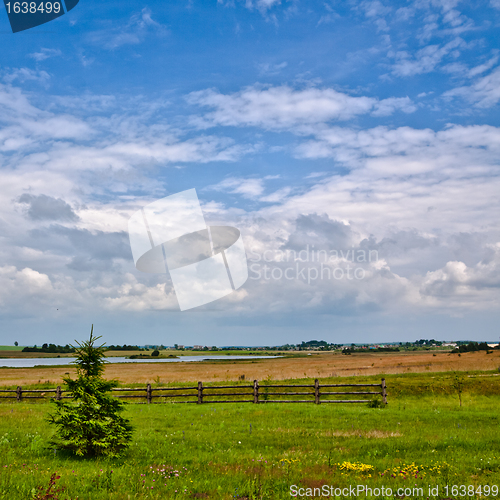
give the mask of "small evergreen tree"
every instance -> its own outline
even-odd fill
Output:
[[[102,378],[105,363],[104,344],[98,347],[93,344],[101,337],[93,337],[93,324],[89,340],[76,346],[77,379],[73,380],[69,376],[63,379],[72,395],[73,402],[53,401],[56,406],[54,413],[49,416],[49,421],[57,427],[58,432],[54,437],[51,444],[60,448],[68,450],[79,456],[86,457],[104,456],[111,457],[119,456],[128,446],[132,435],[132,428],[128,420],[124,418],[119,414],[123,409],[124,403],[109,394],[110,389],[117,386],[117,381],[108,381]]]

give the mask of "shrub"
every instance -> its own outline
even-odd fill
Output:
[[[76,361],[78,378],[74,380],[67,376],[63,379],[72,395],[73,402],[69,403],[62,401],[52,401],[56,406],[54,414],[49,415],[49,421],[57,427],[57,432],[50,444],[68,450],[79,456],[86,457],[104,456],[113,457],[119,456],[128,446],[131,438],[132,428],[128,421],[118,414],[123,410],[124,403],[113,397],[109,394],[110,389],[117,386],[117,381],[108,381],[102,378],[105,363],[104,344],[95,348],[94,343],[101,337],[93,337],[93,324],[89,340],[75,347],[77,356]]]
[[[368,404],[368,407],[373,408],[382,408],[385,406],[382,401],[381,399],[377,398],[376,399],[372,399]]]
[[[158,350],[154,350],[151,354],[151,356],[155,356],[156,357],[160,355],[158,354],[160,354]]]

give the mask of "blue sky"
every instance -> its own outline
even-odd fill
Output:
[[[0,343],[65,343],[87,335],[91,322],[108,343],[142,343],[227,345],[278,344],[319,338],[332,342],[408,341],[420,338],[497,340],[500,291],[500,252],[499,199],[500,3],[496,0],[470,3],[453,0],[317,2],[277,0],[134,2],[101,2],[82,0],[71,12],[45,25],[12,35],[4,7],[0,11]],[[195,187],[208,224],[232,224],[240,229],[251,265],[249,279],[243,287],[222,300],[181,313],[169,275],[145,275],[134,268],[126,227],[131,214],[154,200]],[[312,277],[326,267],[342,278],[282,278],[287,268],[301,265]],[[283,255],[312,249],[325,251],[329,261],[290,262]],[[378,258],[355,263],[359,279],[348,278],[349,256],[371,251]]]

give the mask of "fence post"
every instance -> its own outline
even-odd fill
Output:
[[[203,402],[203,386],[202,382],[198,382],[198,404],[202,404]]]
[[[381,384],[382,390],[382,398],[383,404],[387,404],[387,398],[386,385],[385,378],[382,378]]]
[[[18,402],[22,401],[22,387],[20,386],[18,386],[16,390],[16,398]]]
[[[254,404],[258,404],[259,402],[259,385],[257,380],[254,380],[253,390],[254,400]]]
[[[320,399],[319,384],[319,380],[317,379],[315,379],[314,388],[315,400],[315,404],[320,404]]]
[[[55,399],[57,400],[61,400],[61,387],[59,386],[57,386],[56,390],[56,394]]]
[[[152,400],[152,393],[151,384],[148,383],[147,386],[146,391],[147,403],[150,404]]]

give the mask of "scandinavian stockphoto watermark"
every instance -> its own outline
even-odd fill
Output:
[[[130,242],[135,266],[139,271],[147,273],[165,273],[169,272],[181,311],[204,305],[226,296],[243,285],[249,277],[246,256],[240,232],[237,228],[228,226],[207,226],[195,189],[190,189],[158,200],[149,204],[135,213],[130,219],[128,225]]]
[[[309,284],[317,280],[363,280],[366,276],[366,265],[376,263],[379,259],[378,250],[357,248],[345,249],[316,249],[314,245],[306,245],[304,249],[267,250],[262,253],[251,251],[249,257],[250,279],[257,280],[302,280]]]

